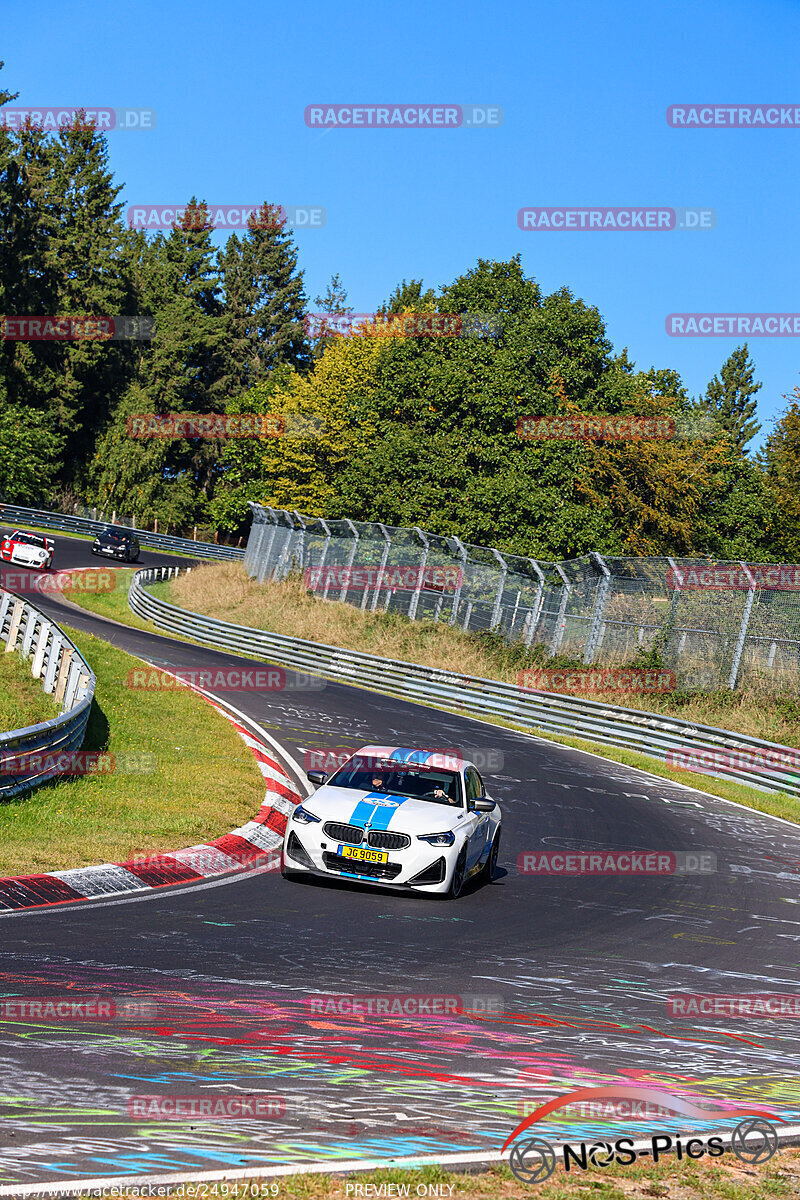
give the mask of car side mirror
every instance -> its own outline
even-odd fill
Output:
[[[318,770],[311,770],[307,772],[307,779],[318,786],[323,784],[327,778],[327,774],[325,772]]]
[[[496,802],[485,795],[476,799],[473,803],[473,808],[475,812],[487,813],[493,811],[496,806]]]

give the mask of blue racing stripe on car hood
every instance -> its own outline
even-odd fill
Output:
[[[371,803],[369,799],[365,797],[360,800],[356,805],[349,819],[350,823],[355,825],[364,826],[374,810],[374,803]]]
[[[355,807],[350,817],[350,823],[364,827],[368,820],[373,829],[386,830],[392,818],[400,807],[405,803],[407,798],[392,796],[382,793],[370,793],[361,799]]]
[[[376,805],[375,812],[370,822],[372,829],[384,831],[388,829],[390,823],[400,808],[406,803],[408,798],[391,796],[386,798],[394,801],[393,807],[389,807],[385,805]],[[378,797],[378,799],[384,799],[384,797]]]

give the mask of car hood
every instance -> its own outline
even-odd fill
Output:
[[[321,785],[310,799],[302,801],[303,807],[323,820],[366,826],[375,829],[417,834],[455,830],[463,823],[466,813],[463,808],[385,794],[326,785]]]

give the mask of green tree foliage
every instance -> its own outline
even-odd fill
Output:
[[[404,279],[394,290],[387,303],[381,306],[377,311],[382,314],[415,311],[436,311],[436,295],[432,288],[423,292],[423,280],[412,280],[408,282]]]
[[[773,528],[770,542],[775,557],[783,561],[800,562],[800,388],[795,388],[794,393],[788,398],[789,404],[773,432],[767,439],[762,458],[766,472],[767,484],[779,517]]]
[[[722,366],[719,376],[714,376],[699,403],[700,407],[730,435],[739,453],[744,453],[747,445],[761,427],[755,416],[757,406],[754,397],[762,385],[754,380],[755,365],[749,357],[747,343],[733,351]]]
[[[295,509],[310,515],[332,515],[336,505],[342,471],[374,441],[375,433],[369,397],[374,393],[377,364],[388,348],[385,340],[361,331],[350,338],[335,337],[309,375],[287,367],[279,368],[265,383],[257,385],[231,405],[229,411],[276,414],[284,423],[281,435],[228,442],[222,454],[223,479],[211,511],[214,520],[227,530],[237,530],[247,514],[248,499],[279,508]]]
[[[131,309],[127,231],[121,221],[122,205],[116,201],[121,188],[112,181],[106,137],[77,115],[72,125],[61,127],[55,138],[31,127],[19,132],[17,153],[37,217],[36,264],[31,263],[29,277],[36,282],[18,311],[32,314],[116,316]],[[92,449],[97,430],[107,419],[130,361],[130,348],[125,342],[91,339],[17,343],[8,381],[10,399],[49,411],[63,440],[62,482],[74,484]]]

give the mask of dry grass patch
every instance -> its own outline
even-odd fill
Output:
[[[506,645],[497,635],[469,634],[446,625],[428,621],[412,622],[398,613],[364,613],[352,605],[323,601],[308,592],[298,577],[282,583],[260,583],[248,578],[241,563],[216,563],[201,566],[151,590],[180,607],[225,620],[321,643],[463,674],[517,683],[519,671],[531,667],[576,665],[567,658],[547,659],[537,647],[528,651],[522,644]],[[592,693],[591,700],[670,715],[691,722],[711,725],[769,741],[800,748],[800,700],[796,696],[781,698],[745,688],[738,692],[640,694]]]

